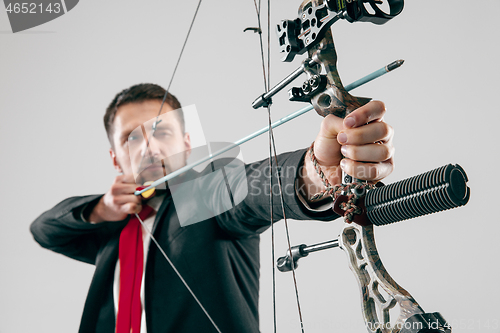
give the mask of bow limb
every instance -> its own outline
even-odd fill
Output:
[[[369,332],[394,333],[400,332],[401,328],[405,326],[405,321],[410,317],[414,315],[423,314],[423,310],[411,295],[394,281],[383,265],[376,248],[373,230],[373,225],[363,226],[353,223],[345,223],[342,229],[339,239],[340,248],[344,250],[348,257],[348,263],[350,268],[357,278],[361,293],[362,312],[366,327]],[[400,311],[398,317],[391,323],[390,311],[397,305]]]

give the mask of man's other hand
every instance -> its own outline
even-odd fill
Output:
[[[87,220],[94,223],[99,223],[105,221],[120,221],[126,218],[130,214],[139,213],[142,208],[142,197],[134,195],[137,185],[135,182],[133,175],[121,175],[116,177],[108,192],[101,198],[90,214]]]

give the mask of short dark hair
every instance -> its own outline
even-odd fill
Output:
[[[131,87],[123,90],[116,95],[106,110],[104,117],[104,124],[111,146],[113,146],[113,141],[112,139],[114,127],[114,121],[118,107],[131,103],[138,103],[150,100],[156,100],[163,101],[166,91],[166,90],[157,84],[144,83],[131,86]],[[176,97],[169,92],[166,97],[165,102],[167,104],[174,110],[181,126],[182,133],[185,133],[185,123],[184,116],[181,105]]]

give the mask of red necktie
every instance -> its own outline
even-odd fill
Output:
[[[142,309],[141,304],[140,294],[143,270],[143,259],[144,261],[142,231],[141,224],[135,215],[132,215],[128,223],[121,232],[119,245],[120,279],[119,298],[116,327],[116,333],[140,333]],[[149,206],[144,204],[139,216],[143,222],[154,210]]]

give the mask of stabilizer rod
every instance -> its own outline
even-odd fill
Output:
[[[385,225],[409,219],[458,207],[467,204],[470,196],[470,190],[466,183],[468,179],[466,173],[460,165],[449,164],[404,180],[368,191],[364,199],[364,207],[370,223],[379,226]],[[302,244],[291,248],[291,255],[288,250],[286,256],[277,259],[277,267],[282,272],[291,271],[292,267],[297,268],[299,259],[305,257],[312,252],[339,246],[338,239],[312,245]]]

